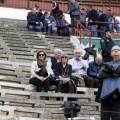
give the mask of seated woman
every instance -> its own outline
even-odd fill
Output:
[[[63,13],[62,15],[60,15],[58,22],[57,20],[57,24],[58,30],[57,28],[57,33],[62,36],[69,36],[70,32],[69,27],[71,26],[65,19],[65,17]]]
[[[47,92],[49,91],[49,86],[50,88],[48,76],[49,76],[49,66],[46,61],[46,53],[44,51],[40,50],[37,54],[36,59],[37,57],[37,61],[35,61],[32,63],[31,70],[31,80],[30,78],[29,83],[35,85],[36,87],[36,92],[41,92],[42,88],[43,87],[44,87],[44,91]]]
[[[57,92],[62,92],[62,88],[63,88],[67,87],[68,91],[66,92],[70,93],[74,93],[74,87],[72,81],[71,79],[70,81],[70,77],[72,73],[72,66],[66,63],[68,63],[68,57],[65,53],[61,58],[61,62],[57,64],[56,69],[56,74],[55,72],[56,80],[58,80],[58,83]]]

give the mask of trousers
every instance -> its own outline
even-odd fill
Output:
[[[37,78],[34,77],[30,79],[29,82],[31,84],[35,85],[36,87],[36,92],[41,92],[42,88],[43,87],[44,87],[44,91],[47,92],[49,91],[50,87],[49,79],[47,78],[46,80],[42,81]]]

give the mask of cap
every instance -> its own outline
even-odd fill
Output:
[[[107,28],[105,31],[106,32],[113,32],[113,31]]]
[[[35,4],[35,7],[39,7],[39,5],[37,4]]]
[[[107,8],[107,11],[111,11],[111,8]]]

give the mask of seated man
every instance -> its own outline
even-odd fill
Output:
[[[54,52],[54,57],[51,57],[48,61],[48,63],[51,67],[53,71],[53,74],[51,71],[50,84],[52,85],[56,85],[55,79],[53,78],[55,78],[56,70],[55,71],[57,63],[59,63],[62,55],[62,50],[60,49],[55,49]]]
[[[45,19],[44,22],[44,33],[47,33],[49,35],[53,35],[55,33],[56,27],[56,21],[54,17],[48,14],[50,13],[46,12],[44,14]]]
[[[37,17],[36,10],[34,7],[31,11],[31,12],[28,13],[27,18],[28,23],[27,26],[28,30],[31,31],[36,30],[34,31],[40,32],[40,28],[41,30],[40,26],[41,22],[39,22]]]
[[[69,64],[72,65],[72,73],[81,75],[83,77],[85,84],[86,87],[91,87],[92,88],[94,83],[94,79],[88,76],[87,76],[88,62],[87,61],[82,59],[82,51],[78,49],[79,50],[74,50],[74,58],[73,58],[69,60]],[[74,78],[70,78],[73,79],[74,81]]]
[[[95,58],[95,60],[89,63],[89,68],[87,70],[88,77],[89,76],[93,78],[94,78],[94,88],[98,88],[99,86],[99,77],[98,73],[100,69],[103,65],[103,63],[104,63],[101,55],[97,55]]]
[[[62,16],[61,14],[57,23],[57,27],[58,27],[57,33],[62,36],[69,36],[70,32],[69,27],[71,26],[65,19],[65,17],[63,13]]]

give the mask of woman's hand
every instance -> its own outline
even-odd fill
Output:
[[[35,71],[35,73],[39,72],[41,69],[40,68],[36,68]]]
[[[38,76],[38,79],[42,81],[42,82],[48,78],[46,77]]]

